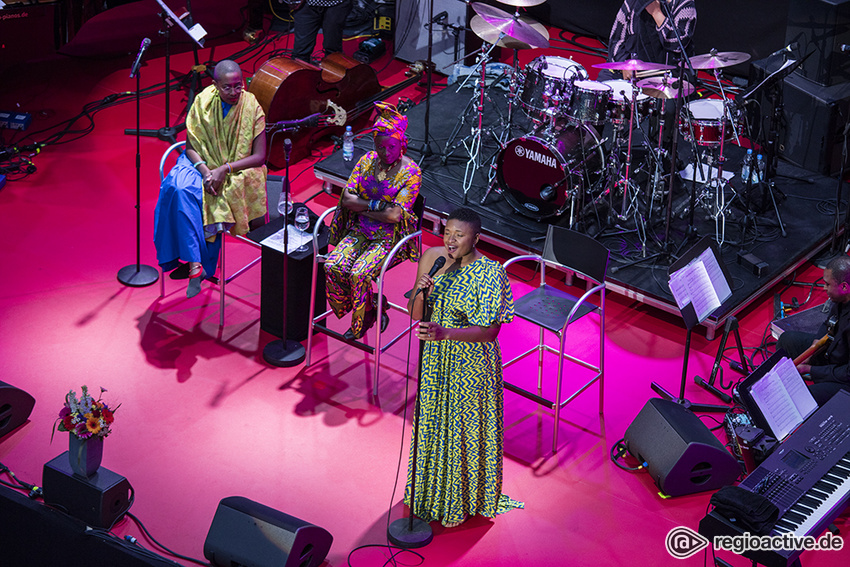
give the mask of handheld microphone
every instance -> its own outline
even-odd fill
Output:
[[[292,147],[292,143],[291,139],[287,138],[284,141],[285,156],[285,160],[289,163]]]
[[[445,257],[439,256],[435,261],[432,267],[428,273],[428,278],[433,277],[436,273],[438,271],[444,266],[446,260]],[[416,293],[416,295],[425,290],[427,288],[419,288]]]
[[[133,64],[131,70],[129,77],[134,78],[138,72],[140,67],[143,55],[152,42],[149,38],[144,38],[141,43],[139,51]]]

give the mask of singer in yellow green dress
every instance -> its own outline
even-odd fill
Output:
[[[475,248],[480,232],[480,218],[472,209],[460,208],[449,215],[444,235],[444,246],[428,249],[420,260],[416,289],[428,289],[428,303],[434,308],[429,322],[420,321],[416,337],[425,342],[419,384],[420,406],[416,455],[415,502],[411,503],[412,466],[414,461],[412,442],[405,501],[414,515],[426,521],[441,521],[445,527],[455,527],[474,515],[491,517],[525,505],[502,494],[503,432],[503,391],[501,350],[497,338],[501,325],[512,321],[514,310],[511,290],[504,267],[480,254]],[[423,294],[416,294],[408,304],[414,318],[423,319]],[[427,272],[439,257],[445,258],[445,265],[431,277]]]

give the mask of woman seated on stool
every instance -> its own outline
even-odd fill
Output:
[[[187,135],[186,151],[178,158],[177,163],[162,182],[154,219],[154,239],[158,261],[164,272],[173,270],[172,279],[190,278],[187,298],[199,293],[201,280],[214,274],[221,242],[220,231],[228,230],[235,235],[243,235],[249,231],[249,222],[266,214],[265,115],[254,95],[243,91],[243,79],[241,69],[235,61],[223,60],[215,66],[213,84],[204,89],[194,100],[186,119]]]
[[[382,264],[397,242],[417,230],[417,219],[412,209],[421,186],[421,171],[417,164],[404,155],[407,148],[407,118],[399,113],[394,106],[379,101],[376,105],[381,112],[373,127],[375,150],[367,153],[359,160],[342,192],[337,210],[330,228],[330,243],[335,246],[325,264],[328,302],[339,319],[352,310],[352,324],[345,334],[348,340],[361,338],[376,321],[376,301],[373,297],[371,282],[379,277]],[[418,260],[418,247],[411,239],[397,254],[395,261]],[[388,315],[381,320],[381,331],[385,330],[388,323]]]

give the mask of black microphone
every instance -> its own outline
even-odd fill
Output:
[[[448,14],[447,11],[442,11],[434,17],[432,21],[435,23],[438,23],[448,18]]]
[[[292,148],[292,143],[291,139],[287,138],[284,141],[285,156],[285,160],[288,162],[290,159],[291,152]]]
[[[436,272],[440,270],[444,265],[446,261],[445,257],[439,256],[435,261],[432,267],[428,273],[428,277],[430,278],[434,276]],[[427,288],[419,288],[416,293],[416,295],[425,290]]]
[[[141,43],[139,51],[131,69],[130,78],[134,78],[138,72],[140,67],[143,55],[152,42],[149,38],[144,38]]]
[[[774,52],[770,55],[771,57],[779,55],[785,53],[789,53],[795,51],[798,47],[798,42],[792,42],[784,47]]]

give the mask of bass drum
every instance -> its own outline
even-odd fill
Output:
[[[604,152],[597,135],[593,129],[585,125],[571,126],[561,129],[555,137],[546,138],[529,135],[511,140],[500,152],[497,158],[497,180],[508,203],[520,214],[538,220],[544,219],[562,214],[568,209],[574,198],[581,199],[588,188],[599,179],[604,168]]]

